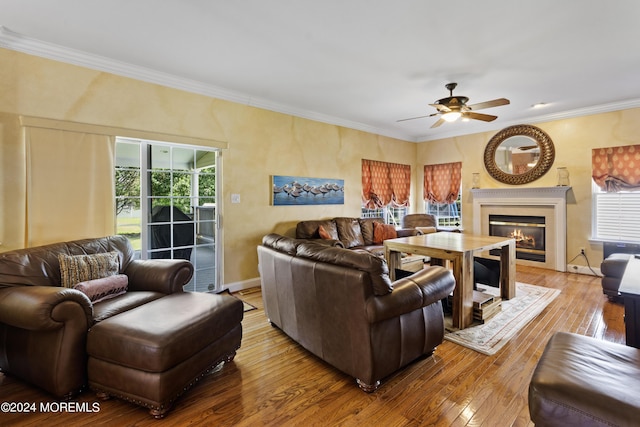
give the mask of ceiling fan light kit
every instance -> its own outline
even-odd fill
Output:
[[[443,113],[442,117],[445,121],[449,122],[453,122],[455,121],[462,116],[462,113],[458,112],[448,112],[444,114]]]
[[[454,122],[461,118],[466,121],[470,119],[488,122],[495,120],[497,116],[475,112],[475,111],[510,104],[509,100],[505,98],[500,98],[471,105],[467,105],[469,98],[464,96],[453,96],[453,90],[457,87],[457,83],[449,83],[444,86],[450,92],[449,96],[436,101],[429,106],[436,108],[437,112],[433,114],[398,120],[399,122],[440,115],[441,117],[430,128],[438,127],[445,122]]]

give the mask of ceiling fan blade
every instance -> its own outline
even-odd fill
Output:
[[[471,119],[484,121],[489,122],[494,120],[497,119],[497,116],[479,113],[471,112],[467,112],[463,113],[463,118],[467,118]]]
[[[428,104],[431,106],[435,108],[440,112],[448,112],[452,110],[448,107],[442,104]]]
[[[442,118],[439,119],[439,120],[434,123],[431,127],[431,128],[435,128],[438,127],[444,123],[446,121]]]
[[[440,114],[438,113],[434,113],[432,114],[426,115],[414,117],[397,120],[396,122],[400,122],[412,120],[417,119],[425,118],[434,116]]]
[[[498,98],[500,99],[496,99],[489,101],[479,103],[466,106],[471,110],[475,110],[474,111],[482,109],[490,108],[498,106],[506,105],[511,104],[509,100],[505,98]]]

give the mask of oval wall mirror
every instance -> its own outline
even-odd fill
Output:
[[[525,184],[534,181],[544,175],[552,166],[555,156],[555,152],[552,140],[545,132],[535,126],[527,125],[515,125],[503,129],[491,138],[485,149],[484,158],[484,163],[488,173],[497,180],[504,183],[514,185]]]

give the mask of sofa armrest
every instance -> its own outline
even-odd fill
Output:
[[[88,297],[81,292],[70,288],[49,286],[13,286],[0,289],[0,322],[14,327],[36,331],[59,329],[68,321],[77,321],[85,323],[87,330],[92,323],[93,311],[92,305]]]
[[[406,237],[418,235],[422,234],[417,229],[413,228],[399,228],[401,229],[396,229],[397,237]]]
[[[366,310],[368,321],[374,323],[399,316],[435,303],[448,296],[453,290],[455,286],[455,280],[451,271],[439,266],[434,266],[421,270],[408,277],[393,282],[393,291],[387,295],[368,298]]]
[[[129,277],[129,291],[154,291],[169,294],[183,291],[183,286],[188,283],[193,275],[194,267],[189,261],[183,260],[174,260],[164,259],[162,260],[151,259],[147,260],[134,260],[129,264],[124,272]]]

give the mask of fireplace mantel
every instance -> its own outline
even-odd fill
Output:
[[[558,186],[554,187],[535,187],[513,188],[497,188],[475,189],[471,189],[471,193],[473,194],[474,201],[479,198],[525,198],[528,200],[532,198],[563,198],[566,202],[566,193],[572,188],[568,186]]]
[[[547,222],[551,224],[549,231],[553,231],[547,236],[547,242],[554,252],[553,256],[548,257],[548,262],[542,267],[566,272],[566,194],[572,188],[567,186],[552,187],[497,188],[477,189],[471,189],[473,201],[473,227],[474,233],[483,234],[488,234],[488,218],[490,211],[505,210],[515,211],[522,215],[527,215],[534,211],[550,211],[543,214],[547,216]],[[521,262],[527,265],[535,265],[528,262]]]

